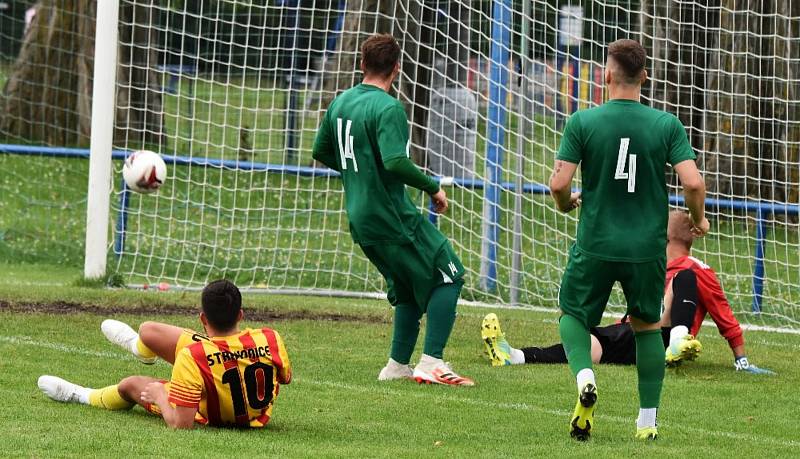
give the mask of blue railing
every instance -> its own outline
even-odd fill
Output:
[[[714,211],[731,210],[754,213],[756,217],[755,255],[752,286],[753,290],[752,312],[760,312],[764,285],[764,265],[765,247],[768,228],[767,222],[770,215],[800,216],[800,205],[783,203],[727,199],[714,199],[708,198],[705,203],[706,208]],[[208,167],[230,170],[255,171],[295,175],[305,177],[338,177],[339,173],[326,168],[279,165],[244,161],[198,158],[161,154],[166,163],[174,165]],[[0,153],[70,158],[89,158],[89,149],[0,144]],[[123,181],[120,197],[120,212],[118,216],[114,252],[118,255],[123,253],[127,223],[127,212],[130,194]],[[462,188],[482,190],[495,187],[502,191],[515,192],[518,186],[512,182],[501,182],[493,183],[477,179],[466,179],[452,178],[452,184]],[[540,184],[528,183],[522,185],[523,194],[544,195],[549,194],[549,188]],[[112,159],[124,160],[129,152],[125,150],[112,150]],[[674,195],[669,198],[670,205],[684,206],[683,197]],[[435,223],[436,215],[431,211],[431,218]]]

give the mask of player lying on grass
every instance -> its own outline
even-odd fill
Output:
[[[146,376],[129,376],[117,384],[99,389],[83,387],[53,376],[44,375],[39,378],[38,386],[46,395],[57,401],[81,403],[110,410],[128,410],[138,403],[150,412],[161,415],[168,425],[175,428],[192,428],[195,422],[216,426],[263,427],[269,421],[274,401],[278,394],[280,384],[288,384],[291,380],[291,365],[284,345],[278,333],[268,328],[240,330],[239,324],[243,318],[240,291],[230,281],[218,280],[207,285],[202,292],[202,308],[199,317],[206,334],[162,323],[148,322],[141,324],[138,334],[126,324],[113,320],[105,320],[100,327],[109,340],[134,354],[142,362],[152,364],[159,357],[174,365],[169,382]]]
[[[691,223],[687,214],[681,211],[671,211],[668,225],[667,262],[667,274],[664,301],[665,309],[662,315],[662,339],[666,348],[666,365],[675,366],[685,361],[694,360],[701,350],[701,344],[695,339],[707,314],[711,316],[721,335],[725,337],[734,355],[734,367],[736,371],[745,371],[756,374],[775,374],[770,371],[749,363],[746,355],[743,334],[712,268],[690,255],[691,247],[694,237],[691,231]],[[559,343],[546,347],[511,348],[502,332],[496,315],[492,313],[486,316],[482,324],[482,339],[493,366],[528,363],[568,363],[563,345]],[[629,323],[625,321],[607,326],[590,328],[592,362],[627,365],[635,364],[636,354],[634,332]]]
[[[457,374],[441,359],[455,320],[457,303],[463,284],[464,267],[446,237],[422,215],[408,196],[406,185],[423,191],[430,195],[437,213],[444,213],[449,206],[446,195],[436,182],[419,170],[409,157],[409,124],[401,102],[388,94],[400,70],[400,47],[391,35],[374,35],[364,42],[361,49],[361,69],[364,75],[363,82],[337,96],[329,107],[319,127],[313,149],[313,158],[341,174],[351,235],[367,257],[386,280],[388,301],[394,306],[394,326],[390,358],[378,376],[378,380],[413,379],[420,383],[473,386],[473,381]],[[428,314],[423,353],[414,370],[409,365],[418,337],[422,314]]]

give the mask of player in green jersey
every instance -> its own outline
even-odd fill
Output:
[[[636,437],[642,439],[657,438],[656,419],[664,374],[665,353],[659,326],[664,281],[666,273],[665,247],[668,212],[668,192],[666,184],[666,164],[672,165],[681,181],[695,236],[702,236],[709,230],[709,223],[704,215],[705,184],[694,162],[695,156],[681,122],[671,114],[645,106],[639,102],[642,84],[647,80],[645,49],[634,40],[619,40],[609,44],[605,75],[609,99],[604,105],[574,113],[565,127],[550,184],[551,193],[559,210],[568,212],[580,206],[581,210],[576,241],[572,247],[559,292],[559,304],[562,311],[559,329],[571,369],[577,381],[579,397],[570,423],[571,435],[580,440],[589,439],[597,396],[597,388],[592,366],[589,328],[598,326],[614,283],[620,281],[627,303],[627,310],[635,335],[640,407]],[[572,178],[581,164],[582,192],[571,193]]]
[[[409,124],[402,104],[388,93],[400,70],[400,47],[391,35],[375,35],[365,41],[361,49],[361,69],[364,75],[363,82],[337,96],[329,107],[319,128],[313,149],[313,157],[341,174],[352,238],[386,280],[388,299],[394,307],[394,329],[389,361],[379,374],[378,380],[413,378],[420,383],[472,386],[475,382],[457,374],[441,359],[455,320],[457,303],[463,283],[464,268],[447,239],[420,213],[407,194],[406,184],[430,194],[436,213],[446,212],[448,205],[446,194],[435,181],[421,172],[409,158]],[[418,337],[421,316],[428,313],[423,354],[413,371],[409,364]]]

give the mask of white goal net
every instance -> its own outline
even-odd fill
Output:
[[[413,158],[432,175],[444,178],[452,206],[436,223],[452,242],[468,270],[464,299],[486,302],[555,308],[559,283],[578,216],[557,213],[546,189],[564,121],[576,110],[602,103],[605,44],[622,37],[640,40],[649,52],[644,102],[679,115],[686,127],[708,185],[712,234],[695,244],[695,255],[715,268],[734,308],[744,323],[800,328],[800,233],[797,202],[800,176],[800,1],[771,2],[622,0],[618,1],[478,1],[362,0],[189,1],[120,0],[114,147],[120,153],[145,147],[162,153],[169,167],[167,184],[155,195],[139,195],[122,190],[121,161],[114,161],[112,203],[113,242],[108,252],[109,269],[132,285],[166,283],[173,287],[197,287],[223,275],[246,289],[358,294],[380,294],[384,281],[350,239],[339,178],[311,159],[311,145],[324,110],[335,95],[359,81],[358,50],[363,39],[376,32],[393,33],[403,48],[402,73],[394,88],[410,115]],[[427,216],[429,203],[421,191],[409,191]],[[617,291],[612,298],[612,310],[622,311],[623,298]],[[672,178],[673,205],[681,207],[676,179]]]

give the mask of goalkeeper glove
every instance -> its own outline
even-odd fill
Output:
[[[760,368],[753,364],[749,363],[749,362],[746,356],[741,356],[736,358],[734,364],[736,371],[745,371],[754,374],[758,374],[775,375],[776,373],[768,369]]]

